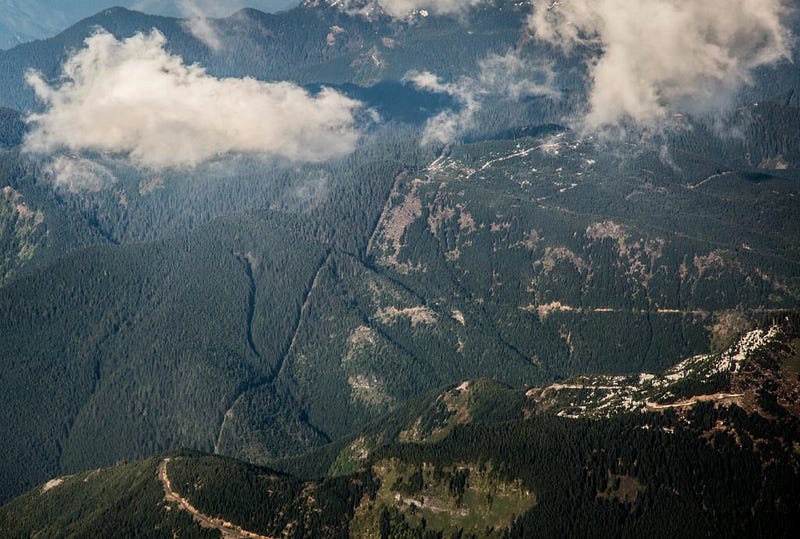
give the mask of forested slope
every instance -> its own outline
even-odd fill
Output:
[[[798,392],[798,317],[784,314],[770,318],[721,354],[711,354],[709,367],[735,357],[735,368],[724,373],[734,391],[753,380],[742,401],[704,401],[698,397],[722,387],[703,370],[686,371],[683,399],[694,394],[694,402],[648,410],[618,410],[607,417],[593,413],[604,409],[603,400],[586,401],[582,412],[564,418],[535,397],[487,381],[469,381],[399,409],[345,447],[336,462],[328,477],[306,480],[226,458],[187,451],[54,480],[0,508],[0,531],[11,538],[42,534],[88,537],[109,532],[155,538],[175,533],[181,537],[219,536],[220,530],[233,537],[537,537],[646,535],[656,537],[756,536],[791,537],[798,524],[798,443],[800,410],[788,392]],[[306,471],[316,466],[322,454],[318,451],[307,458]]]
[[[800,242],[796,70],[786,65],[756,74],[739,107],[722,118],[680,117],[669,131],[634,131],[621,140],[588,136],[558,123],[578,110],[582,63],[572,58],[556,82],[563,96],[488,99],[458,143],[421,145],[425,122],[443,111],[464,112],[459,96],[420,90],[403,78],[409,69],[430,70],[453,83],[480,76],[476,61],[518,46],[533,54],[540,45],[518,42],[523,7],[479,11],[472,22],[436,16],[410,21],[351,17],[337,9],[308,5],[284,14],[270,15],[248,10],[214,23],[229,42],[217,53],[195,39],[180,20],[109,9],[53,38],[0,53],[0,104],[22,110],[37,107],[21,76],[31,66],[53,81],[62,62],[99,25],[120,37],[157,27],[186,64],[199,61],[212,75],[301,82],[312,92],[329,83],[366,102],[364,136],[353,154],[318,164],[228,154],[192,168],[140,169],[116,154],[59,155],[83,177],[102,171],[100,183],[62,184],[50,161],[23,151],[24,113],[0,109],[0,348],[1,502],[56,476],[189,447],[271,466],[281,457],[299,473],[311,448],[322,452],[314,471],[351,472],[362,464],[347,455],[361,453],[360,437],[374,446],[410,440],[409,402],[449,417],[439,393],[471,379],[477,404],[470,416],[492,425],[439,428],[438,417],[421,420],[418,431],[442,444],[451,473],[464,439],[509,437],[525,408],[516,407],[525,392],[584,375],[631,376],[662,372],[686,357],[723,350],[765,316],[798,309],[800,301]],[[643,425],[640,418],[574,424],[546,417],[525,425],[509,447],[508,466],[518,466],[525,446],[538,447],[550,458],[556,442],[537,438],[536,429],[568,439],[580,459],[545,462],[578,473],[589,449],[577,447],[581,434],[615,449],[620,431]],[[585,492],[540,498],[549,486],[530,478],[503,476],[510,481],[528,481],[517,512],[562,501],[618,523],[627,534],[649,529],[646,519],[627,522],[624,509],[593,508],[597,499]],[[666,449],[647,477],[655,478],[685,451],[713,462],[712,485],[720,481],[725,458],[745,461],[744,483],[756,480],[749,448],[730,448],[720,460],[690,433]],[[703,533],[745,533],[744,525],[693,513]],[[619,440],[658,446],[664,436],[644,428]],[[378,511],[373,516],[401,530],[403,517]],[[653,500],[673,509],[683,504],[660,492]],[[486,447],[463,457],[478,460],[501,446]],[[395,456],[418,450],[413,446],[392,449]],[[383,420],[398,433],[380,433]],[[383,489],[388,499],[406,492]]]

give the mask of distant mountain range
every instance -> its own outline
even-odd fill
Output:
[[[0,48],[7,49],[21,43],[50,36],[65,28],[68,24],[75,21],[70,19],[65,12],[59,9],[47,9],[42,1],[3,0],[0,4]]]
[[[65,0],[56,2],[47,0],[0,0],[0,49],[7,49],[29,41],[51,37],[84,18],[96,13],[110,5],[104,0]],[[179,16],[195,16],[200,13],[213,17],[224,16],[244,7],[251,7],[267,12],[279,11],[296,5],[298,0],[232,0],[220,2],[199,2],[179,0],[158,1],[150,0],[121,0],[113,4],[158,15]]]

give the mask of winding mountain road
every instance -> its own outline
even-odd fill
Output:
[[[181,497],[179,493],[174,490],[168,475],[167,465],[171,460],[171,458],[165,458],[160,464],[158,468],[158,476],[164,488],[166,501],[177,505],[179,509],[187,512],[191,514],[201,527],[213,529],[220,531],[223,539],[278,539],[268,536],[262,535],[242,529],[242,528],[232,523],[224,521],[222,519],[206,515],[201,512],[190,503],[188,499]]]

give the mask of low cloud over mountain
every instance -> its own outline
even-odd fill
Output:
[[[302,162],[317,162],[345,155],[353,151],[360,135],[354,118],[362,104],[333,90],[324,89],[314,96],[291,82],[266,83],[252,79],[221,79],[209,76],[201,66],[184,64],[183,59],[165,51],[165,37],[156,31],[120,41],[102,30],[86,40],[85,47],[72,55],[64,64],[59,82],[50,84],[38,72],[28,72],[27,79],[46,109],[29,117],[32,127],[25,143],[26,150],[37,153],[48,153],[65,149],[73,152],[88,151],[127,155],[136,165],[157,169],[172,167],[192,167],[215,157],[231,153],[250,153]]]
[[[507,51],[504,55],[492,54],[478,62],[478,74],[474,77],[462,77],[455,82],[445,83],[434,73],[413,71],[406,74],[405,79],[421,90],[450,95],[459,103],[460,107],[458,111],[451,110],[443,111],[428,120],[423,136],[423,142],[453,142],[474,126],[476,114],[481,110],[487,100],[498,99],[510,99],[514,100],[535,95],[556,97],[558,93],[553,86],[554,74],[550,65],[531,61],[523,58],[514,51]]]
[[[675,112],[703,112],[724,107],[741,87],[750,82],[753,70],[789,57],[789,38],[785,23],[786,8],[782,0],[599,0],[565,0],[547,5],[538,3],[528,22],[536,37],[570,52],[577,47],[587,46],[592,55],[589,64],[590,98],[586,126],[592,128],[628,121],[647,124],[657,123]]]

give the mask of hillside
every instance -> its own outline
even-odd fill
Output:
[[[0,52],[0,319],[0,535],[13,537],[134,535],[307,537],[632,536],[788,536],[798,521],[798,357],[800,298],[800,73],[782,50],[728,57],[740,68],[722,82],[695,70],[706,65],[664,54],[659,69],[636,72],[660,91],[651,120],[626,115],[592,131],[605,34],[588,26],[598,40],[567,47],[531,35],[531,4],[507,0],[469,2],[468,9],[374,9],[380,2],[311,1],[279,14],[246,9],[205,22],[212,39],[184,19],[110,7],[47,39]],[[707,27],[736,22],[740,32],[705,32],[699,21],[685,40],[710,35],[732,50],[750,42],[761,26],[717,16]],[[790,12],[776,22],[794,54],[800,17]],[[714,106],[682,92],[697,88]]]
[[[3,307],[5,363],[5,387],[27,387],[25,392],[4,391],[9,424],[27,431],[6,439],[9,493],[52,475],[163,451],[179,444],[260,461],[291,451],[345,436],[419,394],[466,378],[487,377],[522,388],[585,372],[624,374],[657,371],[726,339],[767,312],[798,307],[796,185],[786,171],[764,170],[756,179],[744,163],[731,162],[724,181],[713,181],[720,161],[695,159],[693,172],[673,173],[643,148],[639,161],[617,162],[565,135],[453,145],[439,158],[419,156],[428,165],[402,170],[389,160],[390,144],[363,151],[374,159],[274,173],[270,185],[245,177],[206,183],[208,190],[174,180],[147,191],[147,178],[134,172],[111,191],[52,192],[35,180],[36,169],[4,190],[6,219],[15,232],[9,239]],[[297,204],[295,182],[310,173],[322,176],[334,197],[318,205]],[[89,441],[109,436],[110,417],[146,417],[113,434],[119,440],[94,453]],[[165,404],[192,379],[191,393],[209,395],[173,415]],[[53,424],[44,429],[23,419],[42,405]],[[251,213],[214,219],[215,214],[249,206]],[[752,200],[769,205],[770,213],[752,213]],[[651,170],[649,183],[640,181],[641,170]],[[287,412],[299,402],[300,416]],[[31,445],[42,448],[32,461]],[[353,174],[367,181],[353,185]]]
[[[725,340],[766,313],[798,307],[796,185],[787,170],[753,170],[740,160],[694,154],[700,139],[686,140],[681,155],[687,166],[679,173],[664,165],[650,145],[642,145],[636,160],[618,159],[565,133],[449,146],[438,158],[414,148],[406,168],[391,161],[392,145],[375,144],[343,162],[269,171],[272,182],[260,180],[258,168],[224,180],[160,179],[150,191],[148,176],[129,170],[111,191],[50,191],[34,167],[7,188],[3,212],[14,233],[8,240],[2,313],[5,362],[4,387],[25,387],[25,392],[5,390],[4,420],[17,434],[5,440],[7,496],[54,475],[188,446],[264,463],[348,435],[423,392],[478,376],[518,387],[537,386],[577,374],[656,372]],[[311,176],[323,178],[327,200],[297,199],[297,186]],[[752,156],[769,155],[755,138],[743,140]],[[108,426],[132,413],[141,418],[111,432]],[[28,421],[40,408],[48,423]],[[753,214],[753,200],[771,209]],[[173,395],[184,395],[175,409]]]
[[[597,414],[608,407],[599,401],[584,407],[569,404],[570,418],[558,416],[529,390],[526,403],[520,403],[520,394],[487,382],[465,382],[432,398],[434,406],[411,406],[405,413],[408,429],[368,446],[369,435],[354,441],[359,471],[311,482],[227,459],[186,452],[53,480],[0,509],[0,527],[8,537],[69,532],[74,538],[102,534],[104,529],[151,531],[142,536],[155,537],[176,533],[182,537],[217,536],[220,530],[229,537],[385,537],[458,535],[523,537],[531,534],[612,537],[627,533],[654,537],[765,534],[787,538],[796,525],[800,498],[796,490],[800,461],[794,442],[800,432],[794,395],[800,390],[798,379],[798,323],[795,315],[746,334],[712,363],[729,375],[731,386],[722,387],[700,370],[686,370],[686,361],[667,372],[664,379],[677,383],[674,373],[683,371],[681,405]],[[759,407],[732,399],[706,399],[702,396],[710,390],[731,390],[758,379]],[[517,410],[517,418],[485,415],[502,402]],[[637,389],[647,392],[655,378],[643,377]],[[91,514],[73,501],[93,500]],[[555,518],[566,510],[576,518]],[[742,511],[755,516],[750,519],[737,518]],[[383,425],[396,424],[390,417]]]

